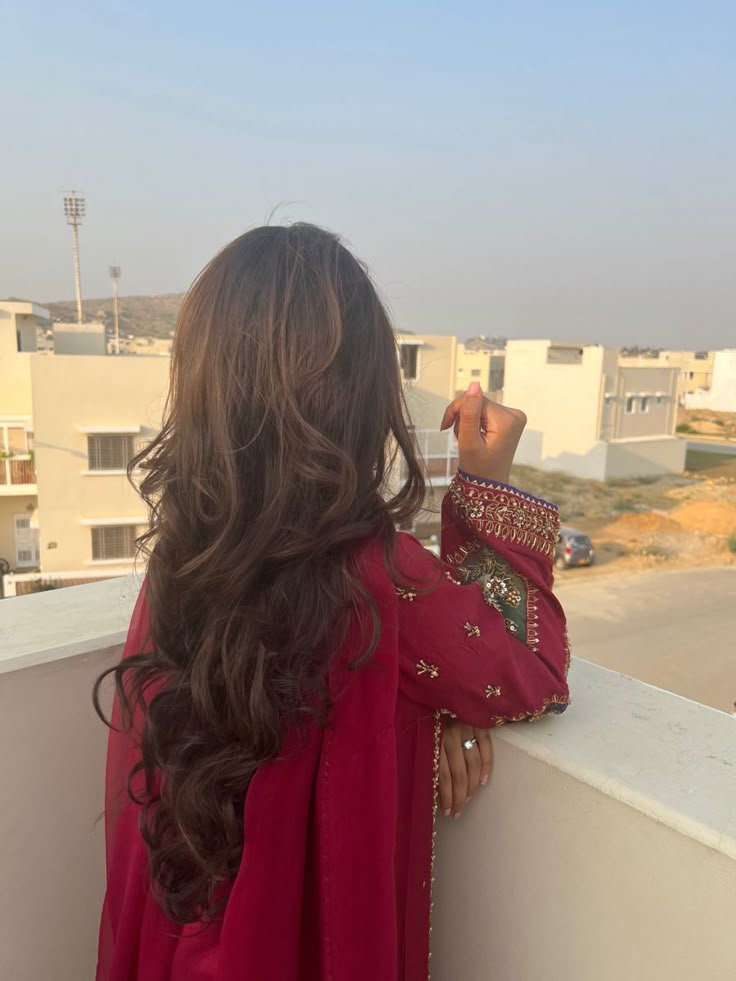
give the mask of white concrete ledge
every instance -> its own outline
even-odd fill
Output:
[[[721,712],[574,657],[570,675],[573,703],[561,719],[552,718],[535,724],[508,725],[498,730],[494,737],[507,741],[532,757],[550,765],[687,836],[736,860],[736,720]],[[14,598],[0,603],[0,674],[104,649],[123,643],[141,579],[127,577]]]
[[[532,725],[508,725],[498,732],[500,737],[532,756],[687,836],[736,860],[736,720],[724,713],[575,657],[569,674],[573,703],[563,717]]]
[[[573,704],[563,716],[501,727],[497,732],[494,777],[458,823],[439,820],[433,941],[433,976],[437,979],[520,981],[563,977],[571,981],[617,981],[621,978],[731,977],[736,965],[731,938],[736,875],[736,721],[725,714],[575,658],[570,672]],[[119,657],[140,582],[129,577],[0,601],[0,741],[14,750],[0,756],[0,784],[14,789],[0,813],[0,861],[7,886],[0,908],[7,939],[0,947],[0,977],[21,981],[73,981],[93,975],[98,915],[104,884],[101,814],[106,732],[91,710],[90,692],[96,676]],[[45,876],[28,876],[29,855]]]
[[[54,590],[11,598],[0,601],[0,674],[89,653],[116,646],[124,641],[131,615],[139,589],[139,580],[132,576]]]

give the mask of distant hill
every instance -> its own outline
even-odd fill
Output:
[[[119,298],[119,327],[121,335],[148,336],[159,338],[168,338],[174,330],[177,314],[183,298],[183,293],[149,296],[128,296]],[[108,326],[114,326],[112,297],[102,299],[83,300],[84,319],[103,322]],[[44,304],[50,311],[53,320],[76,321],[76,301],[58,301]]]

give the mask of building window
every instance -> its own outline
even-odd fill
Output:
[[[626,398],[625,409],[626,414],[634,414],[636,411],[636,398],[633,396],[629,396]]]
[[[648,396],[642,396],[640,400],[640,411],[643,413],[648,413],[650,410],[650,406],[651,398]]]
[[[96,561],[115,559],[134,559],[135,552],[136,529],[134,525],[124,525],[120,526],[107,526],[95,527],[91,528],[92,540],[92,558]]]
[[[582,364],[583,360],[583,348],[566,345],[550,345],[547,350],[547,363],[552,364]]]
[[[504,386],[505,356],[491,356],[490,360],[490,375],[489,384],[490,390],[494,392],[502,390]]]
[[[481,370],[479,369],[472,369],[471,372],[471,376],[474,377],[480,377],[481,375]]]
[[[8,451],[13,454],[18,454],[22,455],[28,453],[28,442],[26,429],[22,427],[12,426],[8,426],[7,433]]]
[[[414,344],[400,344],[400,363],[402,376],[404,380],[409,381],[417,380],[418,345]]]
[[[133,439],[131,435],[108,434],[104,435],[88,435],[88,469],[96,471],[125,470],[133,454]]]

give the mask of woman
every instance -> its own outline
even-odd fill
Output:
[[[457,429],[460,468],[443,502],[443,563],[395,527],[410,521],[423,504],[424,478],[405,419],[393,330],[366,272],[335,236],[309,225],[257,228],[231,243],[203,271],[184,300],[175,335],[169,403],[162,432],[130,465],[144,472],[140,490],[150,508],[151,528],[140,541],[149,561],[121,664],[112,670],[117,691],[109,745],[106,812],[108,883],[101,925],[98,978],[105,981],[400,981],[427,979],[434,799],[442,770],[441,809],[459,813],[481,770],[479,730],[565,708],[568,656],[563,612],[550,590],[558,517],[555,507],[507,486],[511,462],[525,421],[522,413],[489,403],[476,385],[447,409],[441,427]],[[406,477],[395,489],[399,459]]]

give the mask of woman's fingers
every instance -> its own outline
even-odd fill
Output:
[[[460,469],[481,478],[508,483],[513,459],[527,421],[524,413],[520,410],[501,405],[486,398],[477,382],[472,382],[465,393],[448,405],[441,423],[441,431],[454,426],[458,447],[458,464]]]
[[[480,783],[483,787],[486,785],[491,775],[493,763],[493,751],[490,733],[488,730],[480,729],[474,729],[474,734],[478,744],[478,749],[481,762]]]
[[[442,814],[447,817],[451,814],[453,797],[452,784],[452,780],[444,738],[440,751],[439,770],[438,796],[439,807]]]
[[[455,719],[447,723],[444,729],[439,761],[438,802],[441,813],[445,816],[452,814],[455,818],[459,818],[468,802],[480,786],[487,782],[492,766],[492,751],[489,733],[485,730],[476,730]],[[464,749],[465,742],[473,743],[470,749]]]
[[[473,728],[468,726],[463,726],[462,737],[463,743],[472,741],[473,745],[471,749],[463,749],[465,757],[467,776],[467,788],[466,801],[470,800],[476,792],[480,784],[482,764],[481,757],[475,737]]]
[[[461,814],[468,795],[468,772],[462,744],[462,730],[460,726],[454,726],[452,732],[452,740],[447,746],[448,761],[452,780],[452,812],[454,818]]]

